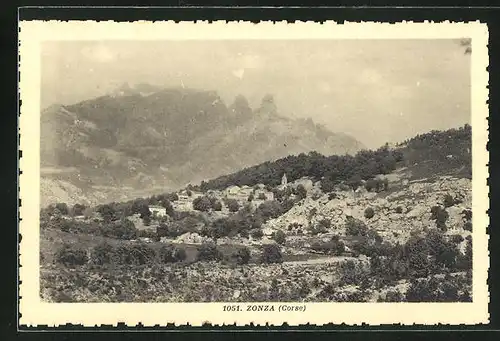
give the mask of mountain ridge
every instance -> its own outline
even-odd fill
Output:
[[[236,171],[242,168],[302,152],[319,151],[328,155],[337,154],[353,154],[365,147],[350,135],[334,133],[310,120],[285,118],[279,114],[271,95],[265,96],[260,107],[255,109],[250,108],[244,96],[238,95],[229,107],[222,101],[217,92],[184,88],[162,88],[144,85],[132,87],[125,85],[112,93],[70,105],[54,105],[44,110],[41,116],[41,160],[43,169],[74,168],[72,172],[42,172],[42,177],[52,186],[61,187],[61,183],[68,183],[81,190],[80,198],[90,203],[95,203],[95,198],[104,198],[108,201],[127,196],[130,189],[138,193],[155,188],[173,189]],[[42,195],[42,204],[58,202],[57,196],[45,191]]]

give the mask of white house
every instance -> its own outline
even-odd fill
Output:
[[[149,206],[149,211],[150,211],[152,215],[160,217],[166,216],[166,208],[165,208],[161,206],[151,205],[153,206]]]

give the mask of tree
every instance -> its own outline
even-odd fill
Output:
[[[258,228],[254,229],[253,228],[250,232],[250,236],[255,239],[261,239],[263,236],[264,235],[262,229]]]
[[[275,232],[273,238],[276,243],[283,245],[286,243],[286,236],[284,232],[280,230],[279,230]]]
[[[222,205],[220,201],[215,198],[210,198],[211,206],[211,208],[215,211],[221,211],[222,209]]]
[[[67,266],[84,265],[88,260],[87,255],[87,251],[76,245],[64,244],[56,252],[55,257],[56,261]]]
[[[227,199],[226,202],[227,207],[230,212],[238,212],[240,206],[237,200],[233,199]]]
[[[216,245],[211,243],[205,243],[200,246],[198,250],[197,259],[199,261],[218,261],[222,260],[223,256],[221,252],[217,249]]]
[[[347,235],[356,236],[363,236],[367,234],[368,230],[368,228],[363,221],[350,217],[348,217],[346,224],[346,233]]]
[[[240,265],[247,264],[249,261],[251,257],[250,249],[247,247],[243,247],[241,248],[240,248],[232,254],[232,257],[238,265]]]
[[[158,254],[159,254],[160,261],[163,263],[170,263],[181,262],[185,260],[186,258],[186,253],[184,249],[178,248],[171,245],[163,245],[159,250]]]
[[[112,206],[108,204],[104,204],[106,205],[102,205],[97,208],[97,212],[101,215],[104,220],[108,222],[116,219],[116,211],[113,206]]]
[[[297,195],[299,199],[300,200],[306,198],[307,194],[307,192],[306,188],[302,185],[301,184],[297,186],[296,191]]]
[[[170,201],[166,199],[165,199],[161,201],[161,206],[165,208],[166,210],[166,214],[170,216],[171,217],[173,217],[175,213],[174,209]]]
[[[321,180],[321,190],[325,193],[330,193],[334,191],[335,187],[335,183],[331,180],[327,178],[325,178]]]
[[[68,205],[65,203],[58,203],[55,205],[55,209],[57,209],[60,213],[60,214],[64,215],[68,215],[69,211]]]
[[[73,205],[72,211],[75,216],[80,216],[84,215],[84,212],[86,208],[86,206],[82,204],[77,203]]]
[[[282,255],[280,247],[276,244],[268,244],[263,246],[263,252],[260,259],[261,263],[281,263],[283,262]]]
[[[373,208],[369,207],[365,209],[364,214],[365,218],[369,219],[373,218],[374,214],[374,212]]]
[[[453,206],[455,202],[454,201],[453,197],[450,194],[446,194],[444,198],[444,207],[447,208]]]
[[[201,196],[193,200],[193,208],[196,210],[201,211],[208,212],[212,206],[212,203],[209,198],[205,196]]]

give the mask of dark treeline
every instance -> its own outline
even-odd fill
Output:
[[[409,166],[419,162],[434,161],[438,163],[444,161],[446,168],[464,166],[469,171],[471,167],[471,126],[467,124],[464,127],[442,131],[432,131],[428,133],[418,135],[411,139],[405,141],[393,150],[386,145],[376,150],[363,150],[354,155],[340,155],[325,156],[316,152],[304,153],[293,155],[274,161],[270,161],[254,166],[246,168],[238,172],[202,182],[199,187],[202,191],[220,189],[233,185],[253,185],[260,183],[271,186],[279,185],[283,174],[286,173],[289,180],[293,181],[306,176],[310,177],[315,180],[338,183],[344,182],[354,187],[358,186],[362,180],[368,180],[379,174],[386,174],[392,172],[399,163]]]

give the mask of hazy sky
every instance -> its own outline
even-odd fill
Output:
[[[42,51],[42,107],[57,103],[68,104],[105,94],[125,82],[188,87],[217,91],[229,106],[237,93],[248,97],[251,106],[256,107],[266,93],[273,94],[281,116],[309,117],[333,130],[350,134],[372,149],[386,142],[397,142],[421,132],[460,126],[470,122],[470,55],[464,54],[464,47],[452,40],[355,40],[265,41],[244,41],[84,42],[45,42]]]

